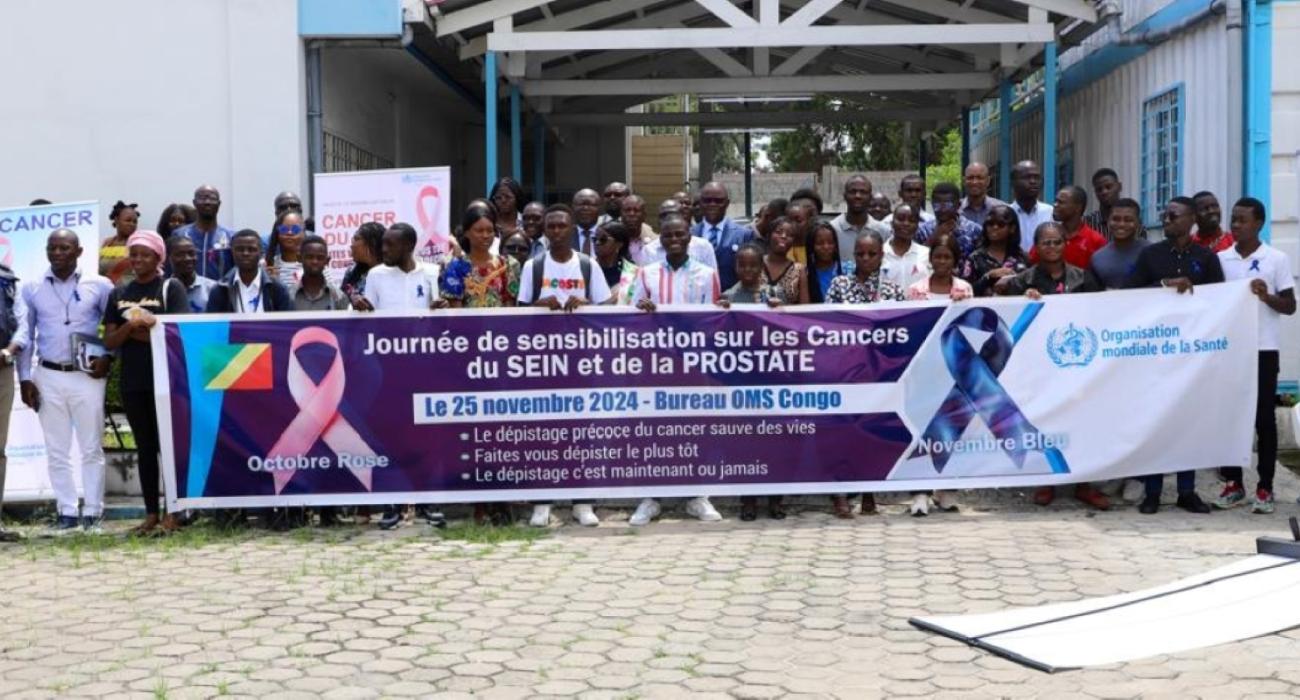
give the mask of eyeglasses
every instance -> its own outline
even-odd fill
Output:
[[[303,232],[303,227],[300,225],[282,225],[277,228],[278,232],[282,234],[297,235]]]

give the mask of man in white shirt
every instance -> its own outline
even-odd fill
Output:
[[[562,204],[548,206],[544,219],[543,233],[549,244],[547,252],[528,261],[521,271],[518,306],[539,306],[555,311],[570,312],[587,304],[605,304],[612,294],[602,271],[592,258],[573,249],[574,214],[572,209]],[[599,521],[590,501],[574,500],[572,510],[572,517],[583,526],[597,526]],[[530,526],[545,527],[550,524],[552,503],[534,503]]]
[[[437,287],[439,269],[437,265],[418,261],[413,257],[419,236],[410,224],[398,222],[386,230],[381,241],[382,264],[368,272],[363,296],[354,299],[354,308],[363,311],[425,311],[442,305]],[[378,524],[379,529],[392,530],[402,523],[402,508],[397,504],[386,505]],[[445,527],[444,514],[422,505],[417,507],[417,514],[436,527]]]
[[[391,227],[384,234],[381,245],[383,264],[371,270],[367,276],[363,299],[357,299],[355,306],[358,310],[427,310],[440,306],[437,282],[439,271],[438,265],[419,261],[414,258],[414,249],[419,236],[410,224],[398,222]]]
[[[713,246],[704,238],[697,236],[691,236],[688,246],[688,254],[690,258],[710,268],[717,269],[717,260]],[[639,257],[634,257],[634,262],[641,266],[647,265],[654,262],[661,262],[667,258],[661,241],[656,239],[644,245],[641,249]],[[690,211],[683,200],[670,199],[664,201],[659,208],[659,220],[661,228],[666,217],[676,214],[689,220]]]
[[[1242,198],[1235,203],[1231,215],[1231,229],[1236,245],[1218,253],[1226,281],[1250,279],[1251,290],[1258,299],[1259,326],[1258,381],[1255,423],[1257,442],[1259,480],[1252,508],[1253,513],[1269,514],[1274,510],[1273,481],[1277,457],[1277,429],[1274,409],[1279,369],[1280,316],[1294,314],[1297,307],[1289,260],[1285,253],[1262,242],[1258,235],[1267,219],[1264,204],[1255,198]],[[1242,467],[1224,467],[1220,474],[1228,481],[1214,505],[1220,508],[1230,508],[1246,500]]]
[[[1011,207],[1017,215],[1020,227],[1022,248],[1027,252],[1033,245],[1034,233],[1040,224],[1052,222],[1054,207],[1040,200],[1043,183],[1041,167],[1030,159],[1018,163],[1012,168],[1011,179],[1014,197]]]
[[[906,289],[912,284],[930,275],[929,256],[929,248],[913,241],[919,223],[911,206],[907,204],[900,204],[891,215],[892,235],[884,246],[884,255],[881,270],[881,280],[892,282],[901,289]]]
[[[720,281],[716,271],[691,259],[688,254],[688,243],[691,239],[687,221],[677,214],[670,214],[662,220],[659,241],[663,246],[666,256],[664,261],[651,263],[639,271],[633,286],[633,298],[638,308],[651,313],[659,304],[713,306],[721,296]],[[702,521],[720,521],[722,517],[705,496],[690,498],[685,507],[686,512]],[[661,512],[659,502],[653,498],[644,498],[629,519],[629,525],[640,526],[647,524]]]

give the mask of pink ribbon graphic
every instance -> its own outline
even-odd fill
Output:
[[[318,439],[323,439],[326,445],[336,453],[372,457],[376,454],[339,411],[345,384],[344,369],[337,338],[332,332],[320,327],[310,327],[297,331],[291,341],[287,378],[288,389],[301,410],[270,450],[268,458],[305,456]],[[297,356],[298,349],[314,343],[324,344],[334,350],[333,362],[319,384],[314,383],[303,368]],[[278,469],[273,472],[275,492],[278,496],[297,471],[293,469]],[[349,468],[368,491],[372,489],[372,470],[368,468]]]
[[[437,187],[430,185],[422,187],[416,198],[416,211],[422,234],[427,237],[425,244],[420,250],[422,255],[427,261],[431,261],[440,254],[447,252],[448,247],[445,238],[437,229],[438,217],[442,204],[441,196]],[[433,202],[433,207],[426,207],[425,200],[430,198]]]

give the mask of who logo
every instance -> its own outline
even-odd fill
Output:
[[[1098,346],[1098,339],[1095,333],[1087,326],[1079,327],[1071,323],[1065,327],[1053,329],[1049,334],[1046,341],[1046,350],[1049,357],[1056,366],[1061,368],[1072,367],[1084,367],[1091,363],[1097,354]]]

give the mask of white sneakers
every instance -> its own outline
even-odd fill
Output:
[[[574,504],[572,507],[572,516],[580,525],[588,527],[594,527],[599,525],[600,521],[595,513],[591,504]]]
[[[661,508],[657,500],[650,498],[646,498],[641,501],[633,513],[629,518],[628,523],[632,526],[644,526],[660,514]]]
[[[936,505],[942,511],[954,512],[958,510],[958,504],[956,494],[951,491],[937,491],[933,494]]]
[[[929,515],[930,495],[923,493],[913,495],[913,500],[910,506],[910,512],[913,517],[923,517]]]
[[[712,522],[721,521],[723,518],[713,506],[707,497],[701,496],[689,500],[685,507],[685,512],[703,522]]]
[[[686,504],[685,509],[687,514],[705,522],[714,522],[723,520],[721,514],[716,510],[707,497],[698,497],[690,499]],[[630,526],[642,526],[647,524],[661,513],[661,507],[656,499],[646,498],[640,502],[628,521]]]
[[[533,511],[529,522],[530,526],[538,528],[544,528],[550,525],[551,504],[534,504]]]

